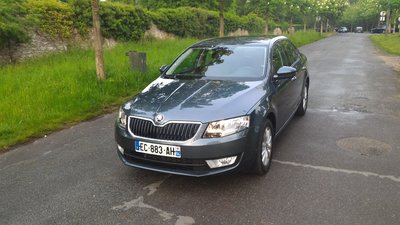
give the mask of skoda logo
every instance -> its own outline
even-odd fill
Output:
[[[156,124],[161,124],[164,119],[164,115],[160,114],[159,114],[155,116],[155,120]]]

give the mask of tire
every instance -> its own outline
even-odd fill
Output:
[[[272,124],[268,118],[261,130],[256,154],[257,154],[256,158],[255,171],[253,171],[257,174],[262,175],[266,174],[269,170],[271,164],[272,156],[272,150],[274,138],[274,130]]]
[[[306,84],[303,89],[302,92],[302,99],[300,103],[296,112],[296,115],[299,116],[304,116],[306,112],[308,105],[308,85]]]

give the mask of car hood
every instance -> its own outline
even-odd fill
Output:
[[[131,115],[153,119],[156,114],[163,114],[166,121],[190,121],[207,122],[236,117],[246,115],[249,111],[265,94],[263,81],[251,81],[247,82],[198,79],[183,80],[162,78],[160,77],[147,86],[143,91],[122,107]]]

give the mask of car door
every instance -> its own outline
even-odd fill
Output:
[[[287,66],[290,66],[296,69],[296,73],[295,77],[292,78],[292,86],[293,105],[292,112],[296,111],[298,105],[302,98],[302,96],[301,98],[304,82],[305,72],[305,68],[304,63],[301,58],[301,55],[297,48],[288,40],[283,40],[281,46],[287,57]]]
[[[286,123],[292,114],[294,101],[294,97],[293,84],[292,79],[289,78],[285,79],[274,79],[273,76],[276,75],[279,68],[288,64],[285,54],[281,46],[281,42],[279,42],[274,44],[272,48],[271,57],[271,74],[270,74],[272,85],[275,90],[274,94],[272,98],[272,103],[275,107],[276,113],[276,126],[277,124],[276,131],[277,131]]]

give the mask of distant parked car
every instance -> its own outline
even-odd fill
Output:
[[[129,166],[160,172],[198,177],[217,174],[238,169],[252,168],[257,174],[265,174],[270,167],[275,137],[279,134],[295,114],[301,116],[305,114],[307,109],[309,80],[305,56],[285,37],[232,37],[206,40],[193,45],[187,49],[171,64],[160,68],[161,75],[140,93],[122,105],[114,128],[118,154],[123,163]]]
[[[338,32],[341,33],[347,33],[348,31],[346,27],[342,27],[338,29]]]
[[[361,27],[356,27],[355,32],[356,33],[363,33],[363,28]]]
[[[376,27],[378,28],[372,28],[370,32],[373,33],[384,33],[385,32],[385,28],[381,27]]]

